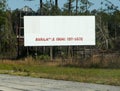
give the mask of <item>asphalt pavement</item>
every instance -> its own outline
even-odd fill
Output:
[[[47,79],[39,78],[25,77],[19,76],[15,76],[0,74],[0,91],[120,91],[120,86],[116,86],[104,85],[94,84],[84,83],[69,81],[55,80]]]

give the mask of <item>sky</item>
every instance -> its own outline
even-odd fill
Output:
[[[8,8],[12,10],[14,10],[18,8],[19,9],[23,8],[26,4],[28,6],[31,7],[35,12],[39,7],[39,1],[41,0],[26,1],[28,0],[7,0]],[[96,9],[101,8],[101,4],[100,6],[101,1],[104,1],[105,3],[105,0],[88,0],[93,3],[95,4],[89,9],[93,10],[91,9]],[[119,11],[120,9],[120,0],[107,0],[110,1],[116,6],[119,6]],[[65,4],[67,0],[58,0],[59,7],[62,8],[64,4],[64,2]],[[43,0],[44,3],[46,0]],[[48,1],[49,1],[50,0],[48,0]],[[54,1],[55,0],[53,0],[53,1]]]

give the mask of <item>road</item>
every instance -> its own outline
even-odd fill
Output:
[[[103,85],[94,84],[82,83],[69,81],[55,80],[48,79],[38,78],[25,77],[17,76],[6,75],[0,74],[0,91],[120,91],[120,86],[117,86]]]

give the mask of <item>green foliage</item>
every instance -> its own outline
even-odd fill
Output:
[[[37,60],[49,61],[50,59],[51,58],[47,55],[39,55],[41,56],[37,56]]]
[[[2,11],[6,9],[6,0],[0,0],[0,11]]]
[[[87,14],[88,10],[88,9],[94,4],[88,1],[90,0],[80,0],[80,12],[85,13],[83,14]]]
[[[1,11],[0,12],[0,29],[1,31],[2,27],[5,23],[5,13]]]
[[[3,26],[4,26],[3,30],[1,32],[0,30],[1,34],[0,32],[0,39],[1,37],[0,42],[1,46],[0,44],[0,49],[1,55],[3,55],[7,57],[8,55],[9,59],[11,55],[11,57],[14,56],[16,53],[16,38],[13,31],[12,25],[11,21],[12,23],[11,16],[11,12],[7,11],[6,11],[5,15],[5,19],[4,22],[5,22]]]
[[[95,48],[98,48],[104,50],[115,50],[120,51],[120,30],[120,11],[116,9],[113,9],[116,8],[112,5],[113,8],[108,7],[105,6],[105,9],[100,7],[100,9],[95,9],[90,11],[89,8],[94,4],[88,0],[67,0],[62,9],[55,5],[53,0],[52,1],[47,0],[47,1],[43,3],[42,15],[95,15],[96,17],[96,44]],[[3,54],[8,55],[10,54],[15,55],[17,51],[16,48],[17,42],[16,37],[14,33],[16,33],[19,31],[15,31],[19,28],[20,22],[19,16],[20,14],[19,10],[17,9],[11,12],[8,10],[6,10],[6,0],[0,0],[0,53]],[[71,48],[65,47],[67,48],[61,47],[60,51],[63,51],[65,55],[65,58],[67,58],[67,56],[73,53],[72,46]],[[53,55],[58,56],[57,53],[58,51],[53,49],[54,52]],[[48,58],[43,56],[38,59],[46,60]],[[46,49],[46,53],[49,53],[49,48]],[[100,2],[103,4],[101,5],[105,5],[104,2]],[[26,51],[25,47],[22,51]],[[39,52],[43,54],[43,50]],[[41,10],[39,9],[37,13]],[[57,47],[58,49],[60,48],[58,47]],[[105,10],[107,9],[107,11]]]
[[[4,13],[6,6],[6,0],[0,0],[0,31],[2,27],[2,25],[6,24],[5,23],[5,19],[6,15],[5,17],[5,11]]]
[[[64,4],[63,11],[63,15],[72,15],[73,13],[74,8],[73,4],[75,0],[67,0],[67,3]]]
[[[58,6],[57,8],[54,4],[51,9],[51,15],[61,15],[61,11]]]

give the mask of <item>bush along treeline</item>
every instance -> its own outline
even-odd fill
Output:
[[[67,0],[61,8],[59,6],[58,0],[47,0],[46,2],[42,2],[45,0],[40,0],[40,8],[36,11],[34,11],[30,8],[26,6],[25,7],[29,8],[29,12],[23,11],[21,10],[23,9],[10,10],[7,5],[7,1],[5,0],[0,0],[0,58],[9,58],[24,57],[28,55],[31,55],[38,59],[38,58],[43,59],[47,59],[49,60],[55,58],[62,58],[63,61],[67,59],[76,60],[86,60],[90,58],[96,54],[96,52],[99,56],[105,53],[111,53],[115,52],[116,53],[120,53],[120,11],[118,6],[117,6],[113,3],[107,0],[105,0],[96,8],[92,8],[92,6],[96,3],[89,1],[91,0]],[[68,46],[50,47],[24,47],[23,43],[17,43],[19,42],[18,37],[19,35],[24,36],[24,30],[20,32],[20,27],[23,27],[23,20],[21,19],[21,15],[22,17],[25,15],[33,15],[33,16],[37,15],[47,16],[45,15],[52,16],[56,15],[65,16],[81,16],[86,15],[84,16],[90,15],[94,15],[96,18],[96,45],[94,46]]]

